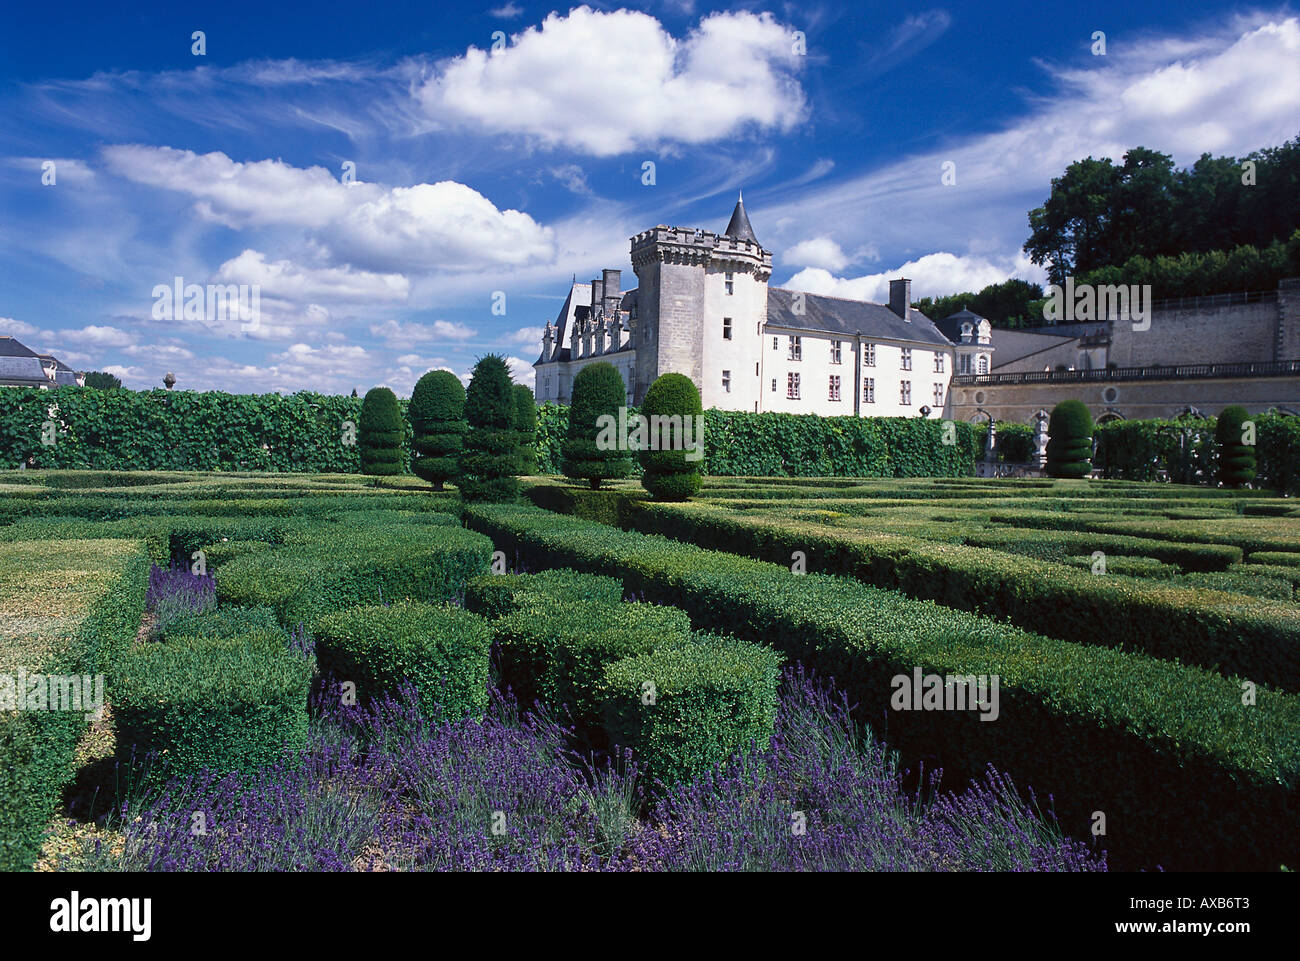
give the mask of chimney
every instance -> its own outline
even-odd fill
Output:
[[[612,310],[617,308],[620,297],[621,271],[617,269],[602,269],[602,288],[604,301],[613,301],[608,310]]]
[[[603,294],[603,281],[600,279],[592,279],[591,284],[592,293],[591,300],[591,314],[594,318],[595,313],[602,308]]]
[[[889,306],[891,310],[904,320],[908,320],[908,309],[910,305],[910,279],[903,278],[890,281],[890,291]]]

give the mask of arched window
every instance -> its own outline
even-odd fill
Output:
[[[987,375],[989,372],[989,360],[988,355],[978,355],[977,369],[978,375]]]

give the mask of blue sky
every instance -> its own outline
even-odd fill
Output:
[[[485,5],[318,3],[143,5],[124,15],[92,4],[11,5],[0,42],[0,329],[81,369],[110,369],[132,387],[153,387],[172,369],[183,389],[346,392],[386,383],[402,394],[430,367],[463,373],[489,350],[512,357],[517,379],[530,382],[541,326],[557,312],[573,274],[585,281],[604,267],[622,268],[629,287],[628,237],[658,223],[722,230],[741,187],[758,239],[774,252],[774,284],[879,301],[891,276],[910,275],[915,297],[952,293],[1015,276],[1041,281],[1043,273],[1022,256],[1027,214],[1069,161],[1149,145],[1190,164],[1201,152],[1241,154],[1300,134],[1300,19],[1291,7],[1182,3],[763,4],[719,6],[690,2],[555,7],[513,0]],[[153,319],[153,289],[179,275],[187,283],[260,284],[260,323]],[[206,55],[193,54],[193,31],[204,31]],[[955,184],[940,183],[944,162],[955,164]],[[1105,55],[1094,55],[1094,31],[1105,32]],[[505,315],[492,313],[495,292],[505,292]],[[642,183],[645,162],[654,162],[655,184]],[[52,160],[55,183],[41,183],[45,163]],[[349,161],[357,183],[340,182]]]

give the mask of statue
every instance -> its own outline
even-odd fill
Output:
[[[1047,431],[1050,415],[1045,409],[1040,409],[1035,415],[1036,426],[1034,436],[1036,464],[1041,469],[1045,468],[1047,457],[1048,432]]]

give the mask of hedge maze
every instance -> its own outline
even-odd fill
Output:
[[[106,722],[75,711],[0,709],[0,854],[7,869],[46,864],[59,813],[95,783],[133,816],[111,826],[121,844],[88,848],[56,869],[361,869],[364,851],[382,850],[387,867],[672,870],[703,866],[781,868],[1274,870],[1300,862],[1296,831],[1300,735],[1300,513],[1290,499],[1255,490],[1062,479],[707,477],[694,500],[659,502],[631,479],[594,491],[587,482],[528,478],[522,503],[469,503],[409,476],[305,475],[23,471],[0,477],[0,681],[19,674],[103,676]],[[83,759],[88,728],[108,724],[107,757],[130,794],[111,793]],[[848,772],[894,791],[877,810],[828,789]],[[933,798],[916,796],[903,767],[943,768]],[[460,412],[445,405],[430,410],[418,436],[439,437]],[[198,838],[178,826],[199,809],[219,827]],[[1054,798],[1052,812],[1023,816],[1028,790]],[[288,830],[296,840],[280,855],[251,845]],[[247,830],[221,828],[234,804]],[[1035,825],[1028,851],[1012,822]],[[420,449],[430,459],[453,451],[440,441]],[[989,841],[966,851],[944,834]],[[899,702],[913,678],[926,697]]]

